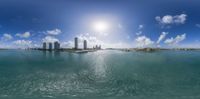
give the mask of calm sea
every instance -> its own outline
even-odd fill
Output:
[[[65,52],[49,52],[37,51],[15,50],[0,50],[0,99],[50,99],[48,98],[57,99],[132,99],[200,99],[200,51],[161,51],[149,53],[143,52],[133,52],[111,51],[107,50],[81,54]]]

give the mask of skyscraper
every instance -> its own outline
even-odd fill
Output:
[[[52,50],[53,48],[51,41],[49,44],[49,50]]]
[[[75,42],[75,47],[73,48],[78,49],[78,38],[76,36],[74,40],[75,40],[74,44]]]
[[[98,49],[98,45],[96,45],[95,49]]]
[[[43,48],[44,50],[48,48],[45,47],[47,47],[47,43],[45,42],[43,42]]]
[[[56,50],[60,49],[60,44],[57,40],[55,43],[54,41],[54,49]]]
[[[83,44],[84,42],[83,47],[85,51],[87,48],[87,41],[85,39],[84,41]]]

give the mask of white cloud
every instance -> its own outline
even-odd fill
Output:
[[[174,16],[170,15],[166,15],[162,17],[158,16],[155,17],[156,21],[157,21],[161,24],[164,25],[177,24],[184,24],[186,20],[187,15],[185,14],[179,14],[181,15],[176,15]]]
[[[42,46],[38,44],[32,44],[32,47],[37,48]]]
[[[140,47],[145,47],[150,46],[154,44],[154,41],[153,41],[149,38],[145,36],[141,36],[139,37],[138,37],[135,39],[136,43],[137,46]]]
[[[196,27],[200,28],[200,24],[196,24]]]
[[[102,40],[101,40],[95,36],[93,36],[88,33],[86,34],[80,34],[75,37],[78,37],[79,44],[79,48],[83,48],[83,41],[86,40],[87,42],[87,44],[88,48],[92,48],[92,47],[97,45],[101,45],[102,48],[126,48],[130,47],[130,45],[126,43],[120,41],[116,43],[106,42]],[[61,42],[61,47],[69,48],[73,48],[74,46],[74,40],[69,40],[71,41]]]
[[[21,34],[19,33],[18,33],[15,35],[21,38],[28,38],[32,35],[31,34],[30,32],[26,32]]]
[[[74,46],[74,42],[72,41],[68,41],[66,42],[62,42],[61,45],[62,48],[73,48]]]
[[[102,41],[98,40],[95,36],[92,36],[87,33],[88,34],[80,34],[76,36],[78,38],[78,42],[79,48],[82,48],[83,46],[83,41],[86,40],[87,42],[88,47],[92,48],[93,46],[98,45],[102,45]],[[74,40],[68,40],[70,41],[63,42],[61,43],[61,47],[67,48],[71,48],[74,47]]]
[[[141,30],[135,33],[137,36],[138,36],[142,34],[142,31],[141,31],[144,27],[144,25],[139,25],[138,28],[138,30]]]
[[[17,47],[24,48],[31,47],[32,45],[32,41],[28,40],[15,40],[17,41],[13,41],[13,45],[14,43]]]
[[[157,41],[157,45],[158,44],[164,39],[165,39],[165,38],[168,33],[166,32],[162,32],[162,33],[159,37]]]
[[[160,16],[156,16],[156,18],[155,19],[159,22],[163,24],[172,24],[173,22],[173,16],[169,15],[166,15],[165,17],[164,15],[162,19]]]
[[[106,33],[100,32],[99,34],[103,36],[108,36],[108,33]]]
[[[180,24],[184,24],[186,20],[187,15],[185,14],[180,14],[182,15],[178,15],[174,16],[174,23]]]
[[[186,40],[186,34],[181,34],[183,35],[177,35],[174,39],[173,37],[165,40],[165,43],[169,45],[175,45],[184,40],[185,38]]]
[[[43,42],[53,42],[60,41],[58,39],[52,36],[47,36],[43,38],[42,41]]]
[[[119,42],[121,41],[114,43],[108,43],[104,42],[100,45],[102,45],[102,48],[130,48],[132,46],[124,42]]]
[[[7,41],[13,39],[12,35],[11,35],[7,33],[3,34],[3,37],[0,39]]]
[[[88,35],[84,34],[80,34],[80,35],[75,36],[78,37],[79,41],[80,48],[81,47],[83,46],[83,42],[85,39],[88,43],[88,46],[91,47],[97,45],[102,45],[103,43],[104,42],[100,40],[95,36]]]
[[[63,32],[59,29],[55,29],[53,30],[49,30],[48,29],[47,34],[52,35],[58,35],[62,33]]]
[[[138,36],[142,34],[142,31],[140,31],[135,34]]]
[[[180,48],[200,48],[200,47],[199,43],[195,43],[193,44],[192,42],[191,44],[187,44],[179,45]]]
[[[144,27],[144,25],[139,25],[138,29],[143,29]]]

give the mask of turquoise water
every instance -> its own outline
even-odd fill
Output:
[[[2,50],[0,53],[0,98],[11,99],[44,99],[48,98],[57,99],[100,99],[104,98],[113,99],[180,99],[200,99],[200,51],[160,51],[151,53],[141,52],[133,52],[111,51],[107,50],[81,54],[62,52],[49,52],[37,51],[15,50]]]

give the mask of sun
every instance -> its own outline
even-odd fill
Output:
[[[98,22],[94,22],[93,27],[96,32],[105,32],[107,29],[108,31],[109,25],[107,22],[103,21],[96,21]]]

